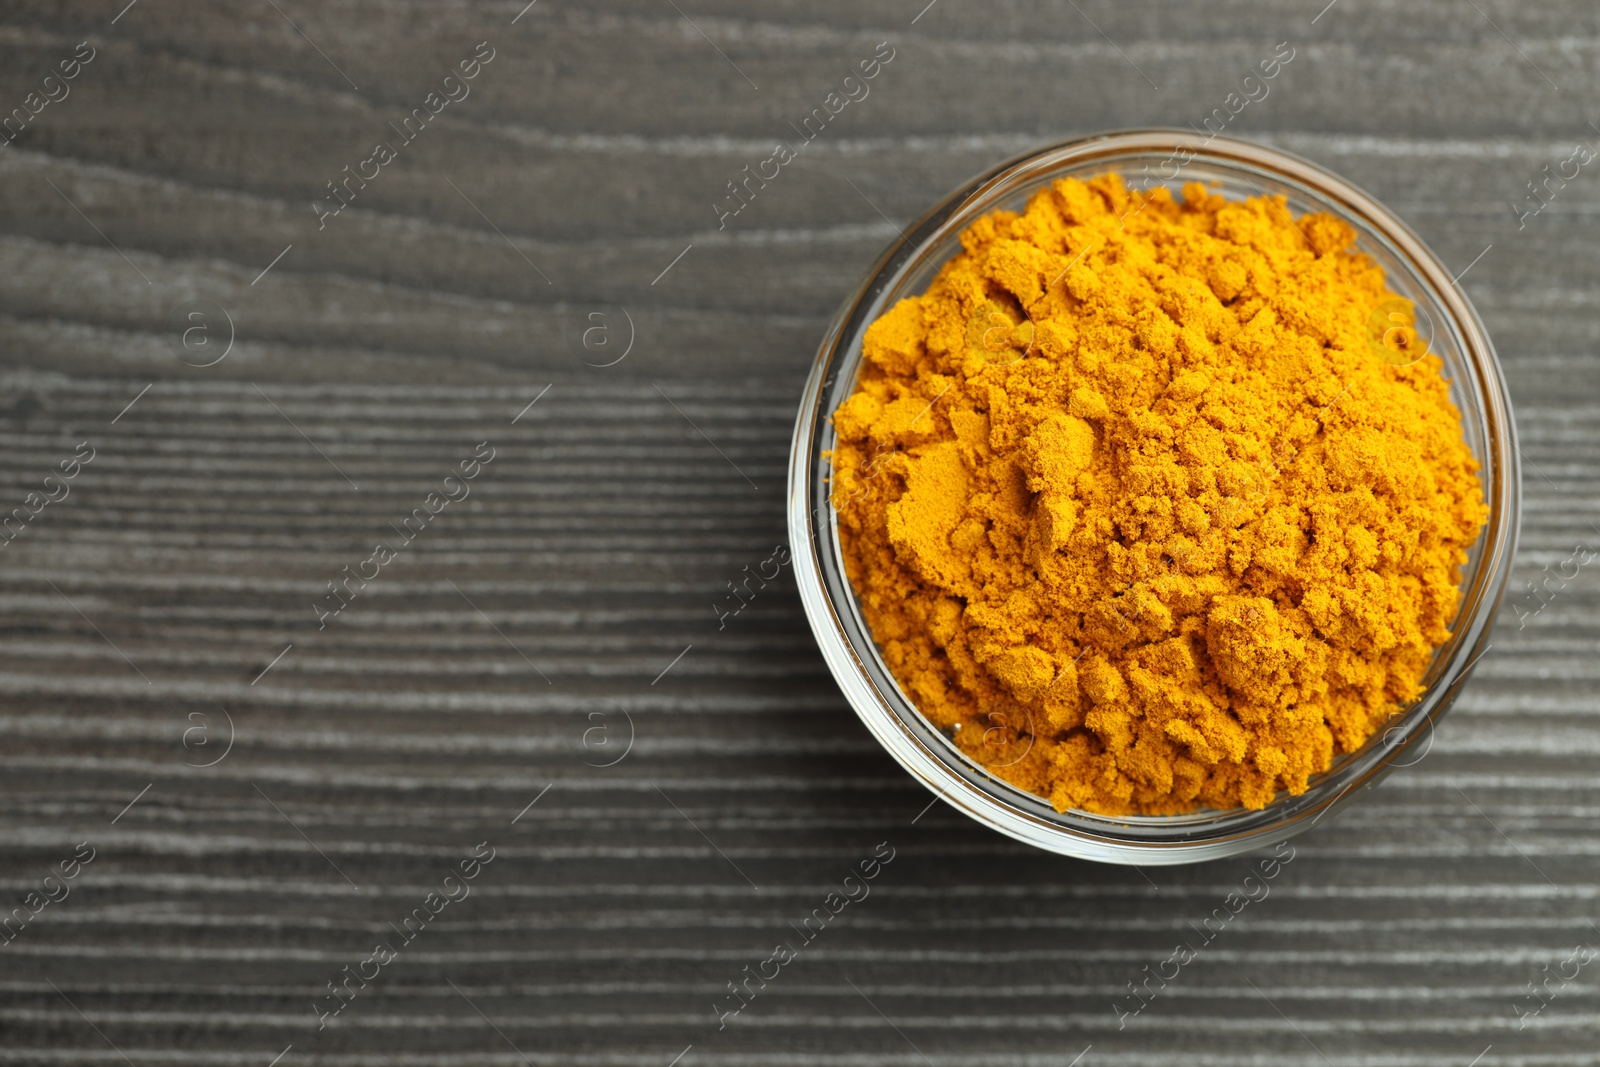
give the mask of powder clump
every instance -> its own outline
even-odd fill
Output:
[[[977,762],[1064,810],[1146,815],[1265,804],[1281,790],[1297,794],[1339,754],[1356,749],[1420,691],[1420,680],[1457,607],[1460,569],[1488,514],[1440,362],[1412,332],[1404,359],[1379,358],[1368,331],[1373,308],[1395,306],[1380,267],[1354,248],[1355,231],[1332,216],[1291,217],[1282,198],[1228,199],[1198,184],[1140,194],[1111,174],[1085,182],[1066,178],[1035,194],[1022,213],[997,211],[975,221],[926,293],[900,301],[867,330],[856,392],[836,410],[832,485],[848,574],[888,665],[920,711]]]

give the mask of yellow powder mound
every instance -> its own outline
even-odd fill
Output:
[[[1488,513],[1439,360],[1411,330],[1389,331],[1401,359],[1375,348],[1368,321],[1393,295],[1344,222],[1321,214],[1292,219],[1282,198],[1230,201],[1198,184],[1139,195],[1109,174],[1091,181],[1062,180],[1034,196],[1022,214],[995,212],[976,221],[926,294],[901,301],[868,329],[857,391],[834,412],[833,482],[847,569],[887,663],[921,712],[978,763],[1063,810],[1148,814],[1263,806],[1281,789],[1297,794],[1340,753],[1356,749],[1419,692],[1419,681],[1457,606],[1460,568]]]

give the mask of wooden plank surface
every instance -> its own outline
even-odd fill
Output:
[[[0,948],[0,1064],[479,1065],[1393,1065],[1592,1064],[1600,1044],[1594,965],[1563,964],[1599,941],[1599,579],[1586,567],[1539,612],[1523,587],[1600,537],[1595,468],[1599,178],[1591,165],[1521,226],[1512,205],[1579,141],[1599,146],[1600,16],[1591,4],[1476,2],[968,3],[499,2],[71,0],[9,4],[0,16],[0,114],[88,41],[94,55],[0,152],[0,493],[18,507],[85,441],[95,457],[0,552],[0,889],[16,907],[85,842],[95,857]],[[1136,1016],[1114,1007],[1255,869],[1255,858],[1144,872],[1072,862],[1015,845],[936,804],[880,751],[832,686],[787,577],[719,630],[714,606],[727,585],[785,538],[782,481],[798,392],[828,316],[899,226],[964,178],[1028,147],[1105,128],[1196,123],[1283,40],[1296,57],[1229,131],[1308,155],[1395,206],[1463,278],[1501,350],[1528,462],[1517,602],[1428,756],[1295,845],[1295,860]],[[713,204],[883,41],[895,58],[797,161],[721,231]],[[725,1028],[715,1006],[882,841],[895,860]],[[316,202],[484,42],[494,55],[469,85],[319,230]],[[335,582],[485,446],[494,457],[336,616],[318,621]],[[395,929],[481,841],[495,859],[409,943]],[[328,986],[385,939],[399,950],[324,1028]],[[596,322],[611,330],[603,356],[580,341]]]

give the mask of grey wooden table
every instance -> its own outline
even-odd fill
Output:
[[[0,34],[0,512],[13,516],[0,539],[0,880],[11,919],[0,936],[0,1064],[69,1064],[1092,1065],[1590,1064],[1600,1059],[1596,660],[1600,607],[1596,528],[1598,163],[1567,165],[1579,144],[1600,146],[1600,12],[1579,2],[1041,3],[665,0],[388,2],[73,0],[6,4]],[[1128,993],[1257,869],[1257,858],[1146,872],[1066,861],[1013,843],[936,804],[876,747],[830,683],[787,575],[719,628],[726,586],[785,539],[782,480],[798,390],[828,316],[899,225],[966,177],[1026,148],[1103,128],[1199,123],[1285,41],[1294,58],[1227,131],[1313,157],[1396,207],[1458,271],[1496,338],[1514,394],[1528,468],[1516,604],[1427,757],[1303,839],[1276,879],[1146,1003]],[[727,190],[884,46],[893,58],[736,216]],[[895,858],[773,978],[737,1002],[730,992],[883,843]]]

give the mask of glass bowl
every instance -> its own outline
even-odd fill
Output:
[[[1006,162],[958,189],[913,224],[878,259],[838,312],[821,345],[799,409],[789,468],[788,522],[798,588],[818,644],[843,693],[870,731],[906,770],[952,806],[1002,833],[1053,852],[1104,862],[1151,865],[1197,862],[1254,850],[1304,831],[1396,765],[1411,765],[1426,755],[1435,723],[1453,702],[1480,654],[1508,580],[1519,524],[1520,471],[1508,393],[1493,348],[1476,312],[1443,264],[1396,215],[1350,183],[1292,154],[1223,137],[1205,138],[1183,131],[1153,129],[1108,133],[1052,146]],[[1478,461],[1489,518],[1463,569],[1462,596],[1449,641],[1434,653],[1422,696],[1358,751],[1342,755],[1298,797],[1281,793],[1262,810],[1202,810],[1181,815],[1109,817],[1076,810],[1057,812],[1046,800],[1008,784],[963,754],[916,710],[880,656],[844,570],[824,455],[834,444],[829,415],[852,393],[865,329],[899,299],[924,291],[940,267],[959,250],[958,234],[977,218],[996,209],[1020,210],[1031,194],[1059,177],[1085,177],[1120,171],[1133,189],[1201,181],[1232,198],[1281,193],[1294,215],[1321,210],[1347,221],[1358,233],[1357,247],[1385,269],[1391,290],[1415,302],[1419,330],[1444,363],[1452,400],[1461,412],[1464,438]]]

